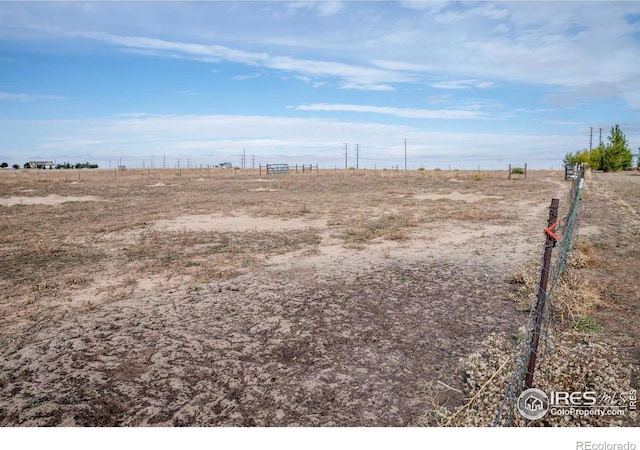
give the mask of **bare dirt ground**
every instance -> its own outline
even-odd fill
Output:
[[[511,338],[527,318],[510,297],[515,265],[538,256],[550,198],[565,198],[568,188],[560,172],[531,171],[526,179],[506,180],[506,173],[353,171],[330,171],[269,177],[250,171],[109,171],[0,171],[0,425],[7,426],[136,426],[402,426],[423,424],[434,401],[453,410],[464,402],[465,376],[462,362],[492,332]],[[607,330],[638,307],[631,266],[637,247],[617,246],[615,227],[629,239],[637,235],[638,183],[629,188],[626,175],[595,175],[588,193],[584,220],[602,240],[601,250],[627,269],[624,286],[611,284],[612,300],[620,304],[599,313]],[[629,335],[630,321],[606,336],[627,349],[625,355],[638,364],[637,332]],[[619,198],[629,206],[624,221],[608,216],[610,199]],[[594,276],[614,277],[614,265],[609,272],[594,267]],[[448,386],[434,399],[434,386]]]
[[[638,171],[614,174],[594,173],[587,182],[580,217],[580,234],[593,245],[595,265],[583,270],[588,278],[600,287],[599,291],[603,299],[603,305],[593,314],[603,328],[602,339],[614,346],[621,352],[622,358],[632,364],[631,386],[637,388],[640,384],[640,327],[638,327],[640,298],[640,174]]]

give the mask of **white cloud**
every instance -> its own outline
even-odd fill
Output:
[[[255,73],[253,74],[241,75],[237,75],[232,78],[233,80],[240,81],[250,80],[252,79],[259,78],[261,75],[259,73]]]
[[[344,9],[344,5],[342,1],[334,0],[322,0],[316,1],[307,0],[303,1],[290,2],[288,5],[289,11],[294,13],[301,10],[310,10],[315,11],[316,15],[320,17],[328,17],[336,14]]]
[[[481,89],[485,89],[493,87],[494,83],[489,81],[471,80],[449,80],[445,81],[441,81],[431,84],[431,87],[438,89],[448,89],[455,90],[477,88]]]
[[[326,1],[321,1],[316,4],[317,11],[319,16],[325,17],[334,15],[343,10],[344,6],[341,1],[328,0],[324,0]]]
[[[250,52],[214,44],[209,45],[169,41],[155,38],[119,36],[102,33],[91,32],[80,34],[84,37],[94,39],[124,47],[127,51],[150,52],[156,56],[181,57],[210,62],[225,61],[301,74],[309,77],[342,79],[341,88],[346,89],[373,90],[394,90],[390,83],[411,82],[417,80],[414,76],[402,72],[354,64],[348,64],[334,61],[294,58],[287,56],[273,56],[265,52]]]
[[[453,110],[439,110],[386,107],[367,105],[343,104],[327,104],[321,103],[317,104],[301,105],[296,107],[297,110],[306,111],[341,112],[349,112],[370,113],[388,115],[399,117],[417,119],[475,119],[484,118],[483,114],[477,111]]]
[[[339,80],[332,85],[350,89],[386,90],[397,89],[400,83],[430,83],[436,79],[435,87],[452,87],[446,80],[478,79],[497,85],[502,81],[577,88],[601,81],[620,83],[640,73],[636,63],[640,48],[637,32],[638,24],[627,17],[640,13],[640,3],[636,2],[500,2],[409,2],[355,2],[346,6],[338,1],[283,3],[269,3],[261,9],[236,1],[229,5],[215,2],[215,7],[182,8],[179,16],[172,4],[160,4],[152,9],[136,4],[98,5],[99,15],[70,4],[59,7],[11,7],[0,18],[2,36],[29,35],[29,39],[51,36],[84,37],[111,43],[127,51],[165,57],[184,58],[214,63],[229,62],[293,72],[323,81],[330,76]],[[633,86],[625,84],[616,95],[634,109],[637,102]],[[132,7],[138,14],[125,14]],[[97,18],[105,17],[104,26]]]
[[[460,167],[466,162],[468,168],[481,164],[486,169],[492,164],[505,166],[516,161],[529,163],[537,169],[539,164],[559,166],[567,149],[578,149],[584,146],[584,135],[569,135],[450,132],[425,130],[404,125],[391,125],[383,123],[326,119],[232,115],[152,115],[136,113],[104,119],[90,119],[43,121],[0,121],[0,133],[5,134],[8,128],[29,132],[29,139],[36,139],[23,148],[16,144],[11,146],[18,150],[5,152],[8,160],[19,162],[28,154],[38,155],[42,158],[73,161],[81,159],[99,162],[103,168],[111,161],[122,158],[124,165],[140,166],[142,160],[154,159],[156,167],[165,154],[169,166],[178,158],[189,158],[193,164],[211,164],[226,160],[238,161],[244,147],[248,154],[258,155],[257,162],[319,163],[324,167],[342,166],[344,142],[359,143],[361,147],[361,167],[372,167],[376,163],[378,168],[401,163],[406,137],[410,156],[410,166],[445,167],[449,162],[454,167]]]
[[[63,100],[67,98],[65,97],[56,95],[52,95],[44,94],[46,95],[36,94],[18,93],[4,92],[0,92],[0,100],[26,101],[47,100]]]

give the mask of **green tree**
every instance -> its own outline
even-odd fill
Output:
[[[617,124],[615,127],[612,127],[608,139],[608,143],[604,149],[601,158],[601,168],[605,171],[617,171],[631,168],[633,157],[630,149],[626,137]]]
[[[9,166],[8,163],[4,162],[0,164],[0,168],[7,168]]]
[[[11,167],[13,167],[13,169],[17,170],[21,167],[17,164],[15,164]]]
[[[563,160],[564,164],[580,164],[584,163],[588,164],[590,168],[594,170],[599,170],[600,166],[601,155],[604,149],[602,145],[592,150],[584,149],[580,151],[576,151],[576,153],[570,152],[566,154]]]

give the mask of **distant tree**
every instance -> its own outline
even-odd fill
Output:
[[[604,149],[601,158],[601,168],[605,171],[617,171],[631,168],[633,157],[630,149],[626,137],[617,124],[615,127],[612,127],[608,139],[608,143]]]
[[[9,166],[8,163],[4,162],[0,164],[0,168],[7,168]]]
[[[566,154],[563,160],[565,164],[580,164],[584,163],[588,164],[591,169],[596,170],[600,169],[600,161],[602,153],[604,149],[603,145],[591,150],[585,149],[581,151],[576,151],[576,153],[570,152]]]
[[[13,169],[17,170],[21,167],[17,164],[15,164],[11,167],[13,167]]]
[[[28,162],[26,163],[25,163],[23,167],[26,169],[30,169],[31,167],[31,166]]]
[[[61,166],[61,168],[74,168],[76,169],[87,168],[91,169],[98,168],[98,164],[94,164],[87,162],[83,163],[76,163],[76,164],[72,166],[71,164],[67,163],[66,164]]]

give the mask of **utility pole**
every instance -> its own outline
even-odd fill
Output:
[[[599,128],[599,144],[601,147],[602,143],[602,128]]]
[[[251,155],[252,161],[252,169],[255,169],[255,156],[257,155]]]
[[[406,137],[404,140],[404,169],[406,172],[407,168],[407,146]]]
[[[356,144],[356,171],[359,167],[359,144]]]
[[[592,146],[593,129],[593,127],[590,127],[590,144],[589,149],[591,154]]]
[[[345,170],[349,169],[348,168],[348,148],[349,144],[348,143],[344,143],[345,147]]]
[[[242,168],[244,169],[246,165],[246,150],[247,149],[243,148],[242,163]]]

